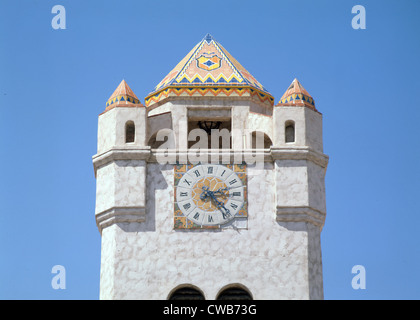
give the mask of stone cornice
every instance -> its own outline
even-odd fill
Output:
[[[103,229],[104,228],[111,225],[116,223],[127,222],[146,222],[146,212],[144,207],[113,207],[98,213],[95,215],[96,219],[96,224],[101,234]]]
[[[295,207],[289,206],[277,206],[276,217],[276,221],[281,222],[308,222],[317,226],[322,229],[325,221],[326,213],[308,206]]]
[[[273,147],[269,149],[247,149],[243,150],[223,149],[218,150],[206,149],[190,149],[186,150],[170,149],[165,150],[155,149],[147,147],[141,147],[113,148],[101,154],[98,154],[92,157],[95,173],[99,167],[111,162],[118,160],[143,160],[150,163],[154,163],[158,162],[174,164],[178,161],[180,163],[194,162],[192,160],[207,159],[207,162],[236,163],[242,163],[242,161],[251,164],[257,161],[271,162],[277,160],[306,160],[311,161],[324,168],[327,168],[329,157],[324,154],[307,147]],[[195,156],[200,151],[200,158]]]
[[[324,168],[326,168],[328,164],[329,158],[328,156],[322,153],[316,151],[308,147],[293,147],[275,148],[271,147],[271,155],[273,160],[308,160],[313,162],[319,165]]]
[[[94,155],[92,159],[96,178],[96,172],[99,167],[111,162],[118,160],[143,160],[147,161],[151,155],[151,148],[147,146],[145,147],[138,147],[132,148],[134,147],[120,148],[113,148],[103,153]]]
[[[154,149],[150,158],[149,157],[149,162],[162,162],[161,160],[167,159],[167,163],[175,164],[177,161],[182,164],[187,163],[201,162],[204,163],[223,163],[228,164],[235,163],[239,164],[245,161],[245,162],[250,164],[255,162],[255,160],[267,162],[272,161],[270,149],[257,149],[253,150],[249,149],[244,150],[224,149],[191,149],[185,150],[171,149],[165,150]],[[197,154],[201,155],[198,158]]]

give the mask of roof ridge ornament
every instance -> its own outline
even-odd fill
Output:
[[[210,43],[213,39],[213,38],[210,33],[207,33],[207,34],[204,39],[207,43]]]

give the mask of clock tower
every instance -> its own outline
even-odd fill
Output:
[[[102,242],[101,253],[100,299],[323,299],[323,284],[320,236],[326,214],[324,177],[329,159],[323,152],[321,113],[316,109],[314,99],[295,78],[276,105],[271,94],[211,35],[207,35],[182,59],[141,103],[124,79],[108,100],[104,112],[99,115],[97,154],[92,157],[97,182],[95,215]]]

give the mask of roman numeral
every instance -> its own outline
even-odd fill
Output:
[[[232,185],[238,181],[235,179],[232,180],[228,183],[231,185]]]
[[[200,176],[200,172],[197,170],[194,171],[194,172],[197,178],[198,177]]]
[[[184,182],[188,184],[189,187],[191,184],[191,182],[186,179],[184,179]]]
[[[210,222],[214,222],[213,218],[214,217],[210,215],[209,214],[208,219],[209,224]]]
[[[180,192],[180,196],[186,196],[189,194],[186,192]]]
[[[222,213],[223,219],[226,219],[231,216],[231,214],[229,210],[227,208],[224,212],[223,210]]]
[[[233,196],[236,197],[234,196],[240,197],[241,196],[241,192],[233,192]]]
[[[183,205],[184,209],[187,210],[191,207],[191,203],[187,203]]]
[[[208,167],[208,174],[213,174],[213,167]]]
[[[199,216],[200,218],[200,213],[198,212],[196,212],[194,216],[193,217],[193,218],[198,220]]]
[[[227,170],[224,170],[221,175],[222,177],[226,171]]]
[[[233,203],[231,203],[230,205],[235,211],[238,207],[239,206]]]

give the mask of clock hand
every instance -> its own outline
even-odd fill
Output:
[[[225,211],[221,210],[223,218],[226,219],[227,219],[227,217],[231,216],[230,210],[225,207],[223,203],[221,206],[224,210],[225,208]]]
[[[220,188],[217,190],[212,192],[214,193],[218,193],[224,195],[226,194],[223,192],[230,190],[228,189],[233,189],[229,187],[224,187],[226,188]]]
[[[201,200],[205,200],[209,195],[210,192],[208,187],[207,186],[203,186],[202,188],[203,192],[200,194],[200,198]]]
[[[222,202],[218,201],[214,194],[214,192],[209,191],[209,194],[211,198],[215,201],[216,205],[220,210],[222,213],[224,219],[225,219],[229,216],[231,216],[230,210],[226,208]],[[221,210],[222,207],[225,211]]]
[[[216,195],[214,194],[218,193],[222,195],[225,195],[224,192],[232,188],[227,187],[225,188],[219,188],[218,190],[214,191],[210,191],[209,188],[210,187],[204,186],[202,188],[203,191],[200,196],[200,199],[203,200],[208,196],[211,194]]]
[[[231,216],[229,209],[227,209],[224,205],[224,203],[218,200],[215,195],[216,192],[221,192],[221,190],[226,190],[229,188],[220,188],[216,191],[211,191],[210,192],[209,187],[205,186],[202,187],[203,192],[200,196],[200,199],[204,200],[207,196],[210,196],[213,200],[215,203],[217,207],[222,213],[223,219],[227,219],[227,217]],[[224,211],[222,209],[223,207]]]

